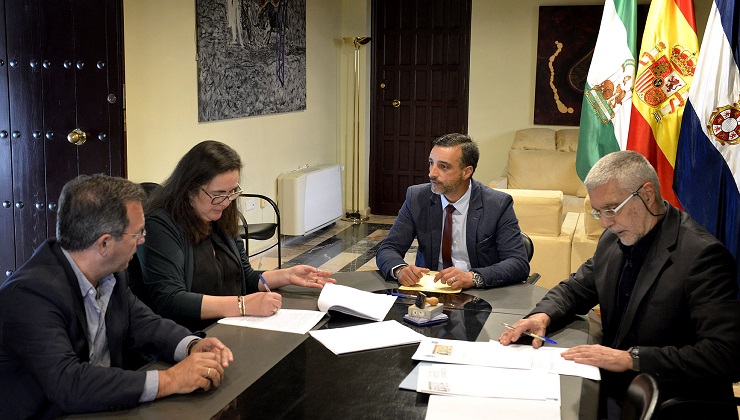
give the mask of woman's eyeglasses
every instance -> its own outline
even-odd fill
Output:
[[[223,194],[221,195],[211,196],[205,189],[201,188],[201,189],[211,200],[211,204],[214,205],[220,204],[227,200],[233,201],[239,197],[243,192],[239,184],[237,182],[237,188],[232,192],[228,194]]]

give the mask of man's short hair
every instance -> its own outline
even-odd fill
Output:
[[[658,177],[654,168],[644,156],[637,152],[629,150],[612,152],[604,156],[592,167],[584,181],[584,185],[589,190],[616,180],[618,186],[625,191],[632,192],[648,181],[654,184],[657,200],[661,203],[660,186]]]
[[[448,147],[452,147],[461,146],[462,150],[462,168],[469,166],[472,166],[474,173],[477,166],[480,154],[477,144],[472,139],[472,138],[466,135],[458,133],[452,133],[450,134],[446,134],[434,140],[433,146]]]
[[[125,179],[99,174],[93,175],[82,175],[70,181],[64,186],[60,195],[57,217],[56,233],[59,244],[68,251],[80,251],[92,246],[99,237],[105,234],[111,234],[116,240],[120,239],[128,224],[127,203],[133,201],[143,202],[146,196],[142,188],[137,184]]]

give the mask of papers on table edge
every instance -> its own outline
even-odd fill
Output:
[[[326,313],[308,310],[282,309],[276,313],[268,317],[249,316],[241,317],[229,317],[218,320],[218,323],[237,326],[277,331],[300,334],[304,334],[313,328],[323,317]]]
[[[384,294],[377,294],[337,284],[328,283],[324,285],[318,299],[317,305],[319,310],[323,312],[327,312],[333,310],[366,319],[377,321],[383,321],[396,300],[396,296]]]
[[[452,418],[463,418],[467,420],[490,419],[494,412],[496,420],[517,420],[535,417],[539,420],[560,420],[560,403],[553,401],[523,400],[496,398],[488,398],[464,396],[430,395],[425,420],[448,420]]]
[[[516,369],[533,369],[552,373],[575,376],[596,380],[600,380],[600,373],[597,367],[563,359],[560,355],[566,348],[543,347],[535,349],[529,345],[514,345],[504,346],[493,340],[486,342],[470,342],[458,340],[439,339],[424,337],[411,359],[433,362]]]
[[[394,320],[386,321],[341,328],[315,330],[309,331],[309,334],[337,355],[359,351],[416,343],[422,340],[425,336],[416,332]]]
[[[405,291],[417,291],[428,292],[445,293],[449,294],[454,293],[460,293],[463,288],[453,288],[440,282],[434,282],[434,278],[439,271],[429,271],[428,273],[424,274],[417,284],[410,286],[401,286],[397,289]]]

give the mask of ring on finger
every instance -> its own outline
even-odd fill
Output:
[[[209,367],[207,371],[206,377],[208,377],[206,378],[210,377],[211,368]]]
[[[454,276],[450,278],[450,282],[454,283],[456,281],[456,277]]]

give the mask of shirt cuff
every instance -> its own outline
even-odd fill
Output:
[[[391,269],[390,274],[391,278],[398,280],[397,276],[395,274],[395,270],[400,267],[404,267],[409,265],[407,264],[400,264],[395,266]]]
[[[190,343],[194,340],[200,340],[201,338],[197,336],[193,335],[189,335],[182,339],[177,346],[174,355],[174,360],[177,362],[184,360],[187,356],[187,348]]]
[[[149,402],[155,400],[157,395],[159,380],[159,371],[155,370],[151,370],[146,372],[146,376],[144,389],[140,397],[139,402],[142,403]]]

